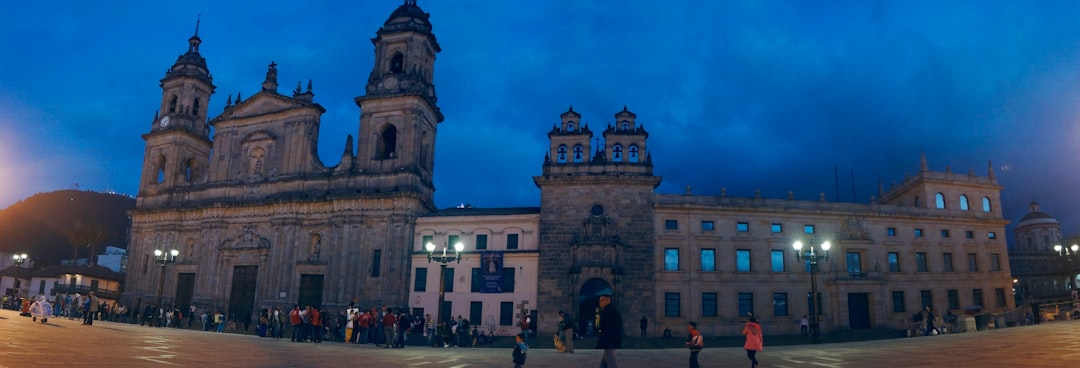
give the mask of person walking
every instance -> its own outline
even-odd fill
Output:
[[[622,328],[623,324],[621,315],[617,309],[611,305],[613,298],[609,295],[600,295],[598,302],[601,309],[600,313],[598,337],[596,349],[603,349],[604,351],[600,364],[600,368],[617,368],[615,354],[617,349],[621,348],[622,338]]]
[[[527,356],[528,346],[524,340],[524,334],[518,334],[515,338],[515,347],[512,353],[512,358],[516,368],[522,368],[525,364]]]
[[[569,316],[569,314],[563,311],[559,311],[558,313],[560,317],[559,330],[564,347],[564,351],[567,353],[574,353],[574,322]]]
[[[648,321],[647,316],[643,314],[640,320],[640,337],[644,339],[647,335],[647,331]]]
[[[933,312],[931,306],[926,306],[925,309],[926,313],[925,322],[924,336],[928,336],[940,334],[940,332],[935,326],[934,321],[936,317]]]
[[[748,321],[744,326],[742,333],[746,337],[744,345],[744,349],[747,351],[747,355],[752,364],[751,368],[755,368],[758,364],[756,357],[756,353],[763,350],[763,342],[762,329],[756,317],[750,316]]]
[[[688,340],[686,344],[690,351],[689,366],[691,368],[701,368],[698,360],[698,356],[703,347],[703,338],[697,328],[696,322],[689,322],[687,327],[688,331]]]
[[[809,334],[809,326],[808,322],[807,317],[806,315],[803,315],[801,320],[800,323],[800,327],[801,335],[804,336],[808,336]]]

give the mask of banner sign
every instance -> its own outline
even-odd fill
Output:
[[[481,253],[481,277],[482,281],[480,293],[503,293],[503,253],[496,251],[486,251]]]

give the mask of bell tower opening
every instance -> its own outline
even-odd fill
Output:
[[[390,73],[395,74],[401,74],[404,68],[403,63],[404,56],[399,52],[392,57],[390,68]]]
[[[377,151],[378,153],[377,159],[391,159],[397,157],[396,151],[397,131],[396,127],[392,125],[388,125],[379,136]]]

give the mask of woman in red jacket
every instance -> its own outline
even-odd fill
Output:
[[[757,366],[758,362],[756,358],[756,353],[763,350],[763,342],[762,329],[755,316],[749,317],[749,322],[746,323],[742,332],[746,337],[744,348],[746,349],[748,358],[751,360],[752,368]]]

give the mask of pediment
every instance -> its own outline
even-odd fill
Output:
[[[260,92],[234,106],[230,107],[223,113],[213,120],[230,120],[272,114],[298,108],[303,108],[312,106],[312,104],[299,101],[295,99],[272,93]]]

